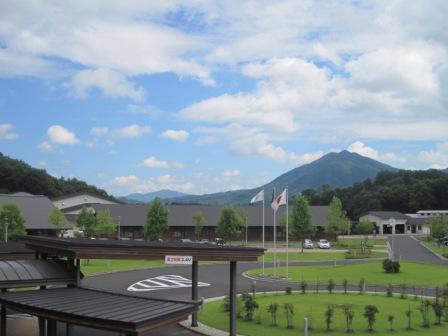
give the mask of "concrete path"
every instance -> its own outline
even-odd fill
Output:
[[[441,265],[448,265],[448,260],[443,260],[420,244],[422,243],[410,236],[404,235],[396,235],[389,237],[389,243],[394,252],[396,259],[400,260],[413,261],[432,264]]]

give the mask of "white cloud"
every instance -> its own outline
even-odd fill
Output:
[[[120,176],[113,179],[107,185],[112,189],[114,194],[119,195],[124,195],[137,192],[144,193],[161,190],[162,189],[167,189],[185,192],[190,192],[196,187],[193,183],[186,181],[183,177],[179,177],[170,175],[165,175],[157,176],[146,179],[139,178],[135,175],[130,175],[126,176]]]
[[[135,124],[133,124],[128,126],[111,131],[111,139],[114,140],[130,139],[139,137],[145,134],[146,134],[150,133],[151,129],[149,126],[142,126]]]
[[[226,177],[227,178],[240,176],[240,171],[238,170],[225,170],[227,171],[223,171],[221,174],[222,177]]]
[[[159,159],[153,156],[151,156],[147,158],[140,164],[139,165],[140,167],[153,168],[169,168],[180,169],[184,167],[184,164],[177,162],[169,162],[162,160]]]
[[[397,155],[391,152],[380,153],[372,147],[366,146],[362,141],[357,141],[347,146],[347,150],[351,152],[357,153],[363,156],[368,157],[381,162],[388,163],[402,163],[407,161],[406,158]]]
[[[106,127],[95,127],[90,129],[90,134],[95,137],[100,137],[104,136],[108,133],[109,129]]]
[[[0,124],[0,141],[3,140],[14,140],[18,138],[19,136],[19,134],[15,131],[15,127],[11,124],[6,123],[4,124]]]
[[[437,144],[436,148],[425,151],[421,151],[418,156],[418,159],[430,165],[429,167],[437,169],[446,168],[448,167],[448,142],[445,142]]]
[[[87,97],[88,93],[91,88],[97,88],[103,91],[105,95],[113,97],[127,97],[136,100],[141,100],[144,96],[144,91],[142,87],[137,87],[126,79],[124,75],[118,72],[107,69],[99,69],[95,70],[83,70],[79,72],[73,77],[72,84],[72,91],[75,96],[82,98]]]
[[[47,133],[48,138],[50,143],[54,144],[55,145],[72,145],[76,144],[80,142],[77,138],[75,134],[62,126],[58,125],[53,125],[48,128]]]
[[[39,150],[43,152],[50,152],[54,150],[54,146],[50,143],[47,141],[42,141],[38,146]]]
[[[183,130],[167,130],[163,132],[162,132],[161,136],[165,138],[170,139],[174,141],[180,142],[184,142],[188,139],[189,135],[189,134],[187,131]]]

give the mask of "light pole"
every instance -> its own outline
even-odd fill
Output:
[[[389,220],[389,224],[391,227],[392,232],[391,243],[391,249],[392,251],[391,256],[391,260],[394,261],[395,261],[394,241],[395,227],[396,221],[392,216]]]
[[[120,240],[121,236],[120,228],[121,220],[121,216],[118,216],[118,240]]]
[[[5,217],[5,241],[7,244],[8,240],[8,225],[9,227],[8,217]]]

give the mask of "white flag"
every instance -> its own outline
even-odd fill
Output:
[[[271,206],[274,210],[276,212],[281,205],[286,205],[287,201],[286,192],[287,192],[285,188],[284,190],[281,194],[274,198],[273,203],[272,201]]]
[[[250,204],[251,204],[265,200],[264,199],[264,190],[262,190],[258,193],[251,199]]]

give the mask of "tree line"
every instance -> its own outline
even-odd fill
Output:
[[[384,171],[379,173],[373,181],[369,179],[362,182],[356,183],[352,186],[347,188],[333,188],[327,185],[323,186],[317,190],[311,189],[304,190],[302,193],[311,205],[328,205],[335,196],[340,199],[349,218],[356,220],[363,214],[371,210],[382,211],[398,211],[404,213],[414,213],[419,210],[426,209],[431,209],[435,210],[448,208],[448,174],[442,171],[431,169],[433,170],[419,171],[401,170],[397,172]]]
[[[114,197],[110,195],[105,191],[75,178],[56,178],[50,175],[44,169],[37,169],[20,160],[12,159],[0,153],[0,193],[11,193],[21,191],[36,195],[44,195],[50,198],[60,197],[65,195],[79,192],[83,192],[104,197],[116,201]]]

